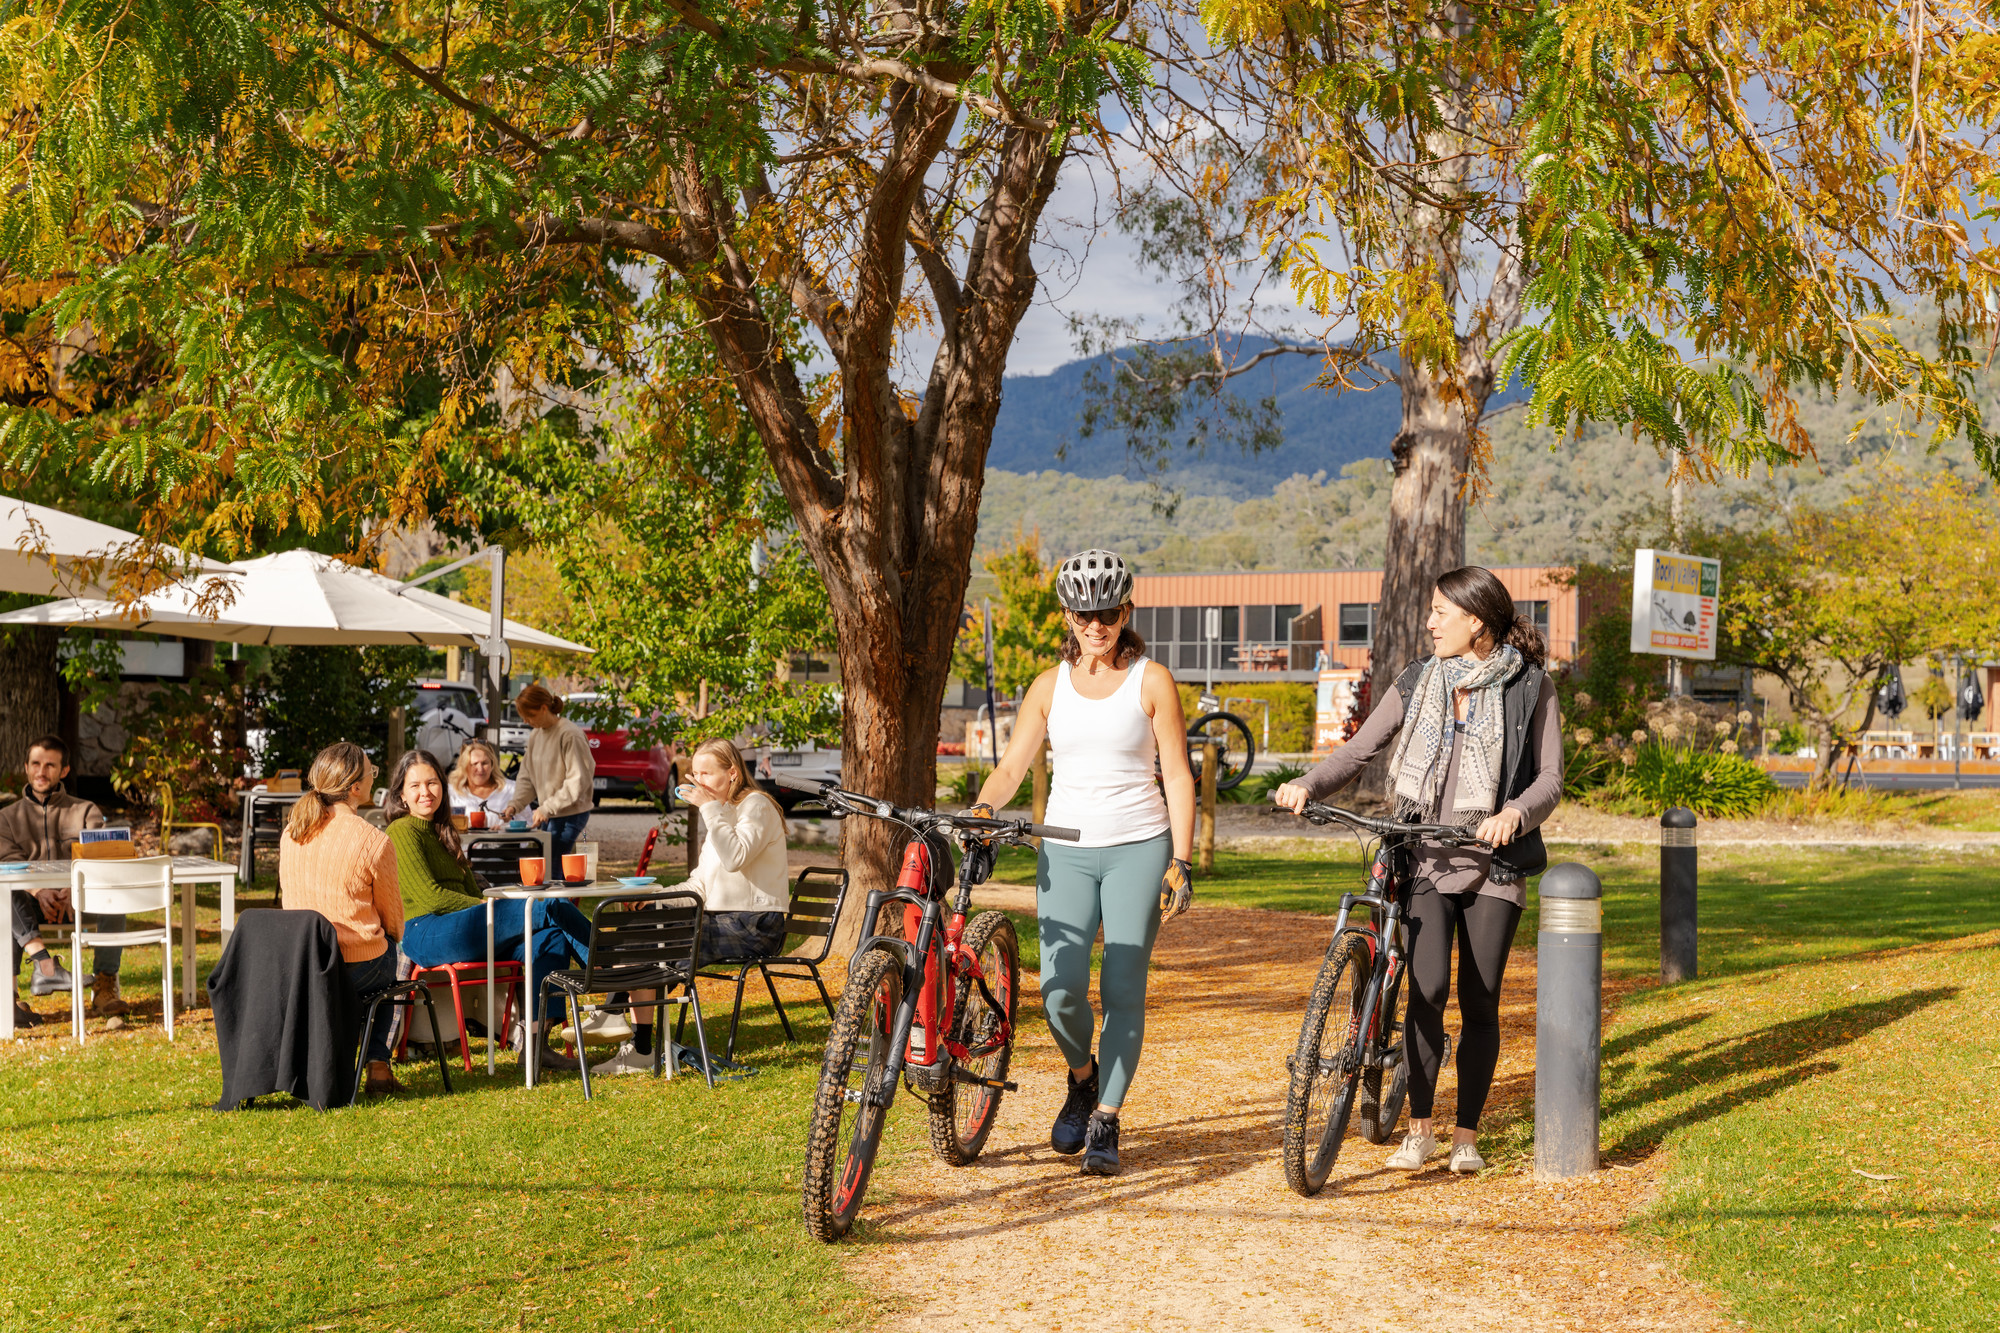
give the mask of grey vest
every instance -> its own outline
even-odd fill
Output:
[[[1503,688],[1504,745],[1500,785],[1501,805],[1523,794],[1539,775],[1539,769],[1533,764],[1528,731],[1546,673],[1543,669],[1524,661],[1521,669]],[[1549,862],[1540,829],[1532,829],[1492,854],[1495,882],[1507,882],[1541,873]],[[1428,658],[1409,664],[1396,679],[1396,687],[1407,711],[1412,689]]]

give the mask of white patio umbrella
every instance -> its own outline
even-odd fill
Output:
[[[110,597],[120,569],[149,568],[178,573],[203,573],[226,570],[228,566],[150,541],[137,534],[14,497],[0,496],[0,591],[48,596]]]
[[[477,638],[484,639],[491,628],[489,612],[417,587],[403,585],[398,588],[399,595],[429,610],[452,619]],[[512,649],[528,649],[553,653],[583,655],[593,653],[594,649],[510,619],[503,620],[503,638]]]
[[[121,630],[255,644],[411,644],[477,647],[485,614],[466,607],[458,617],[440,612],[434,604],[449,600],[405,590],[399,582],[320,553],[293,551],[223,567],[233,596],[215,599],[214,614],[200,604],[196,590],[182,584],[153,593],[124,608],[112,602],[74,599],[44,604],[0,616],[0,625],[38,625]],[[588,648],[508,622],[509,640],[517,628],[523,636],[519,646],[561,652],[590,652]]]

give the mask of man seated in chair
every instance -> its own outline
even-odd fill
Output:
[[[105,819],[97,805],[68,793],[62,785],[69,772],[65,742],[52,734],[30,744],[26,766],[27,785],[21,798],[0,809],[0,861],[65,861],[82,830],[103,827]],[[32,993],[37,996],[72,990],[73,978],[62,962],[48,951],[39,933],[43,924],[61,924],[71,920],[70,889],[63,887],[12,894],[13,951],[10,978],[17,988],[22,954],[33,962]],[[100,946],[94,950],[90,1015],[112,1019],[111,1027],[121,1026],[130,1006],[120,998],[118,977],[124,949]],[[91,928],[115,933],[126,928],[123,915],[92,914],[88,917]],[[17,997],[15,1004],[17,1025],[34,1025],[40,1021]]]

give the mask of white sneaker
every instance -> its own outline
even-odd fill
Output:
[[[1439,1145],[1434,1136],[1428,1132],[1420,1134],[1413,1131],[1407,1134],[1401,1145],[1390,1155],[1385,1164],[1386,1168],[1391,1169],[1413,1171],[1421,1169],[1425,1163],[1437,1150]]]
[[[1448,1164],[1451,1171],[1468,1174],[1476,1173],[1484,1169],[1486,1165],[1473,1143],[1456,1144],[1452,1147]]]
[[[591,1072],[594,1076],[651,1073],[655,1057],[651,1054],[639,1055],[633,1043],[628,1041],[622,1044],[616,1054],[602,1062],[591,1066]]]
[[[622,1013],[607,1013],[600,1011],[592,1011],[584,1019],[581,1029],[586,1040],[599,1041],[627,1041],[632,1035],[632,1029],[627,1016]]]

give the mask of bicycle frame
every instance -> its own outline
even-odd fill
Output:
[[[972,886],[961,869],[950,918],[943,916],[943,892],[950,873],[949,847],[933,846],[934,834],[926,833],[907,846],[896,889],[871,892],[866,901],[864,920],[879,922],[881,909],[891,903],[903,903],[903,937],[874,934],[862,940],[855,957],[876,946],[889,948],[903,958],[903,996],[889,1033],[889,1057],[881,1078],[869,1080],[881,1105],[888,1106],[905,1074],[933,1092],[948,1079],[1015,1091],[1013,1083],[978,1078],[956,1067],[1004,1048],[1012,1038],[1011,1019],[992,993],[979,959],[961,947]],[[999,1019],[998,1031],[976,1048],[969,1048],[954,1038],[949,1028],[959,1012],[958,997],[966,986],[976,986]]]
[[[1382,1061],[1376,1023],[1380,1003],[1406,964],[1403,941],[1405,931],[1404,904],[1408,882],[1409,846],[1378,846],[1372,861],[1367,891],[1343,894],[1328,952],[1332,951],[1350,928],[1349,919],[1354,906],[1365,905],[1371,910],[1369,922],[1354,928],[1370,937],[1374,961],[1358,1029],[1364,1037],[1363,1065],[1379,1065]]]

